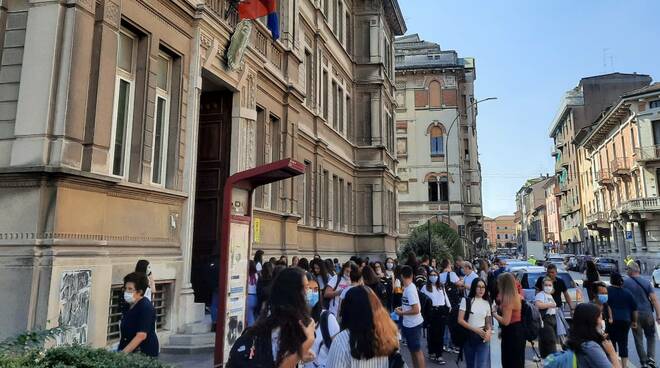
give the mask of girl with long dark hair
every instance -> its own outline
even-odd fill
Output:
[[[469,332],[463,348],[465,356],[466,368],[473,368],[490,367],[490,342],[492,335],[492,324],[490,302],[486,282],[482,278],[477,278],[472,283],[467,299],[462,299],[459,309],[458,323]],[[465,319],[466,313],[469,313],[467,320]]]
[[[385,286],[381,282],[380,278],[376,274],[372,267],[373,266],[368,265],[362,268],[362,278],[364,285],[368,286],[378,297],[384,307],[387,305],[387,292]]]
[[[452,306],[442,284],[440,283],[438,271],[431,269],[427,282],[420,290],[424,294],[431,300],[431,309],[424,315],[430,319],[426,321],[428,327],[427,336],[427,346],[429,355],[429,359],[434,360],[439,364],[446,364],[445,360],[442,358],[444,343],[444,334],[447,318]]]
[[[309,271],[309,262],[307,258],[303,257],[298,261],[297,266],[307,272]]]
[[[269,298],[272,282],[274,275],[274,265],[270,262],[266,262],[263,266],[260,276],[257,281],[257,285],[256,289],[257,295],[257,308],[255,312],[258,317],[261,313],[261,310],[266,308],[263,307]]]
[[[332,259],[329,258],[324,261],[327,274],[328,274],[328,277],[331,277],[336,275],[336,272],[334,263]]]
[[[522,299],[517,289],[515,277],[510,273],[504,272],[498,276],[497,280],[498,298],[501,314],[495,309],[492,311],[493,317],[497,320],[501,327],[501,350],[507,354],[501,354],[501,362],[503,367],[512,368],[523,368],[525,361],[525,342],[523,327],[521,321]]]
[[[313,275],[322,293],[329,280],[328,273],[326,267],[326,263],[320,259],[315,259],[310,262],[310,271]]]
[[[311,308],[311,316],[315,323],[315,339],[312,347],[315,357],[313,361],[305,364],[305,368],[326,368],[327,356],[333,339],[340,331],[340,327],[334,315],[323,309],[323,303],[320,297],[322,292],[312,274],[307,273],[308,284],[306,293],[308,306]],[[326,335],[330,340],[326,339]]]
[[[281,270],[273,281],[270,297],[266,305],[267,311],[252,327],[246,330],[246,334],[260,338],[271,338],[274,366],[280,368],[295,367],[300,360],[310,361],[314,358],[311,349],[314,340],[314,324],[310,316],[307,298],[308,281],[304,272],[295,266]]]
[[[328,356],[327,367],[340,368],[387,368],[389,364],[388,357],[398,349],[397,328],[375,294],[366,286],[357,286],[350,289],[347,293],[342,306],[341,319],[341,324],[343,331],[336,336],[333,342]]]
[[[578,367],[583,368],[620,368],[621,366],[616,352],[612,343],[606,339],[600,326],[602,325],[602,314],[600,309],[597,305],[590,303],[583,303],[578,305],[575,309],[567,343],[567,346],[576,353],[577,357]]]
[[[251,260],[250,259],[248,269],[247,296],[247,326],[249,327],[253,325],[256,319],[257,314],[259,309],[259,300],[257,294],[257,287],[259,275],[258,274],[255,261]]]

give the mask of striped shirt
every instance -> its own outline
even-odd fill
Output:
[[[325,367],[342,368],[388,368],[389,364],[388,356],[376,357],[366,360],[357,360],[351,356],[349,341],[349,330],[344,330],[337,335],[333,340]]]

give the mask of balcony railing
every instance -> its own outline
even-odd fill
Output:
[[[627,157],[619,158],[613,159],[610,163],[611,170],[612,174],[616,176],[629,175],[631,170],[632,165],[631,163],[631,159]]]
[[[565,144],[565,140],[561,137],[557,136],[556,138],[555,136],[555,146],[559,148],[560,147],[561,147]]]
[[[205,5],[210,8],[213,12],[226,22],[229,27],[233,29],[238,22],[238,12],[236,7],[230,5],[230,1],[226,0],[205,0]]]
[[[643,162],[660,161],[660,145],[654,145],[656,146],[639,147],[634,149],[635,157],[638,162]]]
[[[586,223],[588,225],[606,224],[608,221],[607,217],[604,212],[597,212],[591,214],[587,216]]]
[[[607,169],[600,169],[602,170],[596,172],[595,178],[598,184],[602,186],[605,185],[611,184],[613,179],[611,172]]]
[[[559,182],[559,191],[562,193],[564,193],[568,191],[568,182],[566,179],[565,181]]]
[[[660,198],[656,197],[650,198],[644,198],[634,199],[624,203],[621,207],[621,212],[643,212],[660,211]]]

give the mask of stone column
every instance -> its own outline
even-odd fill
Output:
[[[30,0],[25,38],[26,42],[24,50],[14,132],[15,140],[12,147],[10,166],[21,166],[25,165],[38,166],[48,164],[50,126],[53,114],[54,100],[53,92],[56,87],[55,73],[54,69],[57,64],[58,51],[61,46],[58,41],[61,30],[63,7],[59,1],[51,0]]]
[[[381,122],[381,97],[379,92],[371,92],[371,145],[385,145],[383,138]]]
[[[55,166],[66,166],[76,169],[81,169],[83,148],[81,143],[84,137],[85,124],[90,81],[90,74],[92,67],[93,41],[95,33],[95,0],[68,0],[73,6],[64,8],[64,20],[61,38],[59,68],[56,73],[57,77],[57,90],[55,94],[55,107],[52,134],[57,137],[50,146],[49,164]],[[112,58],[113,53],[104,57]]]

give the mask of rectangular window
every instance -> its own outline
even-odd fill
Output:
[[[352,112],[351,99],[347,94],[346,96],[345,103],[346,117],[345,132],[349,139],[353,139]]]
[[[471,198],[471,186],[466,186],[466,200],[467,204],[471,204],[472,203]]]
[[[338,105],[337,100],[338,94],[337,85],[334,80],[333,82],[332,80],[332,103],[333,109],[332,126],[336,131],[338,127],[338,113],[337,115]]]
[[[329,101],[328,100],[328,74],[327,70],[323,70],[323,76],[321,90],[322,88],[323,104],[323,117],[327,122],[328,116],[328,110],[329,112],[328,105]]]
[[[312,177],[313,179],[312,165],[310,161],[305,161],[305,172],[303,178],[303,218],[304,224],[308,225],[312,225],[312,210],[313,182]]]
[[[128,158],[130,154],[131,135],[133,120],[133,109],[135,89],[135,78],[137,47],[137,39],[135,35],[122,28],[119,34],[118,41],[117,64],[115,86],[115,98],[113,106],[113,122],[111,134],[111,139],[110,156],[112,161],[111,168],[112,175],[126,177],[128,173]]]
[[[352,232],[353,232],[353,194],[352,183],[347,183],[347,196],[346,205],[347,211],[346,209],[347,225],[347,231]]]
[[[345,17],[346,37],[345,46],[348,54],[352,56],[352,29],[351,20],[350,16],[348,12],[346,12]]]
[[[650,101],[649,106],[650,109],[659,108],[660,108],[660,100],[653,100],[655,101]]]
[[[339,179],[339,207],[338,205],[339,214],[338,229],[343,231],[345,226],[345,209],[346,211],[345,205],[346,201],[345,200],[345,190],[344,181],[343,179]]]
[[[336,230],[339,228],[339,201],[340,197],[339,192],[339,178],[335,175],[333,175],[332,180],[332,221],[333,225],[332,228]]]
[[[343,13],[344,15],[343,8],[343,4],[341,0],[338,1],[337,21],[338,29],[338,33],[337,31],[339,42],[344,45],[343,32]]]
[[[313,108],[314,104],[313,91],[314,91],[313,78],[313,72],[314,70],[313,65],[313,61],[311,52],[305,50],[305,74],[306,92],[305,103],[308,108]]]
[[[152,183],[159,185],[164,186],[167,167],[167,152],[169,137],[169,113],[170,87],[172,59],[164,54],[160,54],[156,64],[156,77],[157,81],[156,96],[156,108],[154,122],[153,139],[152,179]]]
[[[323,178],[324,178],[323,189],[324,189],[323,194],[324,214],[325,223],[325,227],[329,229],[331,224],[330,211],[330,200],[331,182],[331,178],[328,171],[324,169],[324,173]]]
[[[337,111],[339,123],[338,121],[338,128],[339,132],[343,134],[345,130],[344,113],[344,95],[343,90],[342,88],[338,88],[338,95],[337,99],[338,103],[338,107]]]

